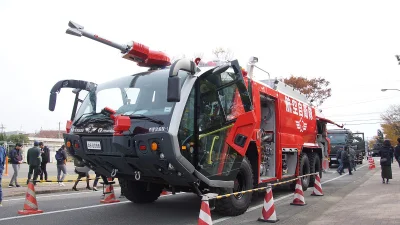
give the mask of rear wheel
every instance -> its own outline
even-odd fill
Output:
[[[163,186],[156,184],[149,184],[145,182],[134,181],[132,180],[119,179],[120,187],[121,185],[121,190],[124,194],[125,197],[129,200],[135,203],[150,203],[156,201],[161,194],[163,187]]]
[[[304,153],[301,153],[299,157],[300,157],[299,164],[299,176],[303,175],[311,173],[310,172],[310,165],[308,156]],[[302,182],[302,187],[303,191],[306,191],[308,188],[310,180],[310,176],[306,176],[301,178],[300,178]],[[290,187],[293,191],[295,189],[296,181],[291,184],[290,183]]]
[[[216,206],[215,210],[221,214],[227,216],[236,216],[244,213],[248,208],[251,202],[252,197],[252,193],[242,194],[234,195],[224,199],[216,200],[215,205]],[[253,187],[253,175],[251,165],[248,159],[244,157],[239,171],[234,182],[234,188],[220,188],[220,195],[252,189]]]
[[[309,155],[308,153],[310,164],[310,173],[314,173],[318,172],[320,177],[322,177],[321,160],[318,154],[316,153],[310,153]],[[309,182],[309,186],[307,187],[313,187],[315,182],[315,176],[309,176],[310,181]]]

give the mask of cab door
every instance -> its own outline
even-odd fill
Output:
[[[216,68],[200,76],[197,82],[197,134],[198,152],[197,165],[201,173],[210,179],[221,180],[231,180],[236,177],[237,172],[245,155],[247,148],[250,143],[256,120],[249,92],[247,90],[240,67],[236,59],[228,64]]]

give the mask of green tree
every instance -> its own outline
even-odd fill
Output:
[[[381,119],[384,121],[385,127],[381,127],[385,130],[390,130],[392,134],[392,135],[399,136],[400,136],[400,105],[392,105],[382,114],[381,115]],[[389,134],[387,133],[385,132],[385,134]]]
[[[299,91],[306,96],[309,101],[313,102],[318,106],[320,106],[327,98],[331,97],[331,88],[329,88],[330,82],[323,78],[322,77],[309,79],[305,77],[301,77],[301,76],[298,77],[291,75],[291,77],[283,79],[283,82],[288,85]]]
[[[23,134],[15,134],[8,136],[7,141],[9,141],[15,143],[28,143],[29,141],[29,139],[27,135]]]
[[[7,140],[7,136],[3,133],[0,133],[0,141],[6,141]]]

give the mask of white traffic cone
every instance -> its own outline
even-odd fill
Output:
[[[304,197],[304,194],[302,188],[302,182],[300,178],[299,177],[296,183],[294,197],[293,202],[289,204],[294,205],[302,206],[306,205]]]
[[[269,184],[267,188],[266,193],[264,200],[263,207],[261,214],[261,217],[257,221],[274,223],[280,220],[278,219],[277,218],[274,203],[274,201],[272,191],[272,186]]]
[[[201,207],[198,220],[198,225],[211,225],[213,224],[212,221],[209,204],[209,200],[208,196],[204,195],[202,198]]]
[[[315,177],[315,179],[313,193],[310,195],[315,196],[324,196],[322,189],[322,186],[320,181],[319,172]]]

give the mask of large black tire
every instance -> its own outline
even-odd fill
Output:
[[[252,193],[248,193],[244,194],[235,196],[231,196],[227,198],[216,200],[215,205],[215,210],[222,215],[227,216],[236,216],[245,213],[249,206],[251,202],[252,197]],[[241,166],[235,181],[235,188],[219,188],[219,194],[226,194],[244,190],[248,190],[253,188],[253,174],[250,162],[247,157],[242,160]]]
[[[314,173],[318,172],[321,179],[322,177],[322,173],[321,160],[319,156],[319,154],[315,153],[312,153],[308,154],[308,155],[310,163],[310,173]],[[310,176],[309,186],[307,187],[313,187],[315,182],[315,176]]]
[[[310,173],[310,165],[308,156],[304,153],[301,153],[299,157],[300,157],[299,162],[299,176]],[[309,176],[307,176],[301,178],[302,183],[302,187],[303,191],[306,191],[308,188],[310,180]],[[290,188],[293,190],[295,190],[296,181],[290,184]]]
[[[119,182],[120,184],[121,190],[126,198],[131,201],[138,204],[149,203],[153,202],[157,200],[161,194],[163,187],[163,186],[156,184],[150,184],[149,192],[147,189],[147,185],[149,185],[145,182],[142,182],[130,180],[127,180],[119,178]]]

